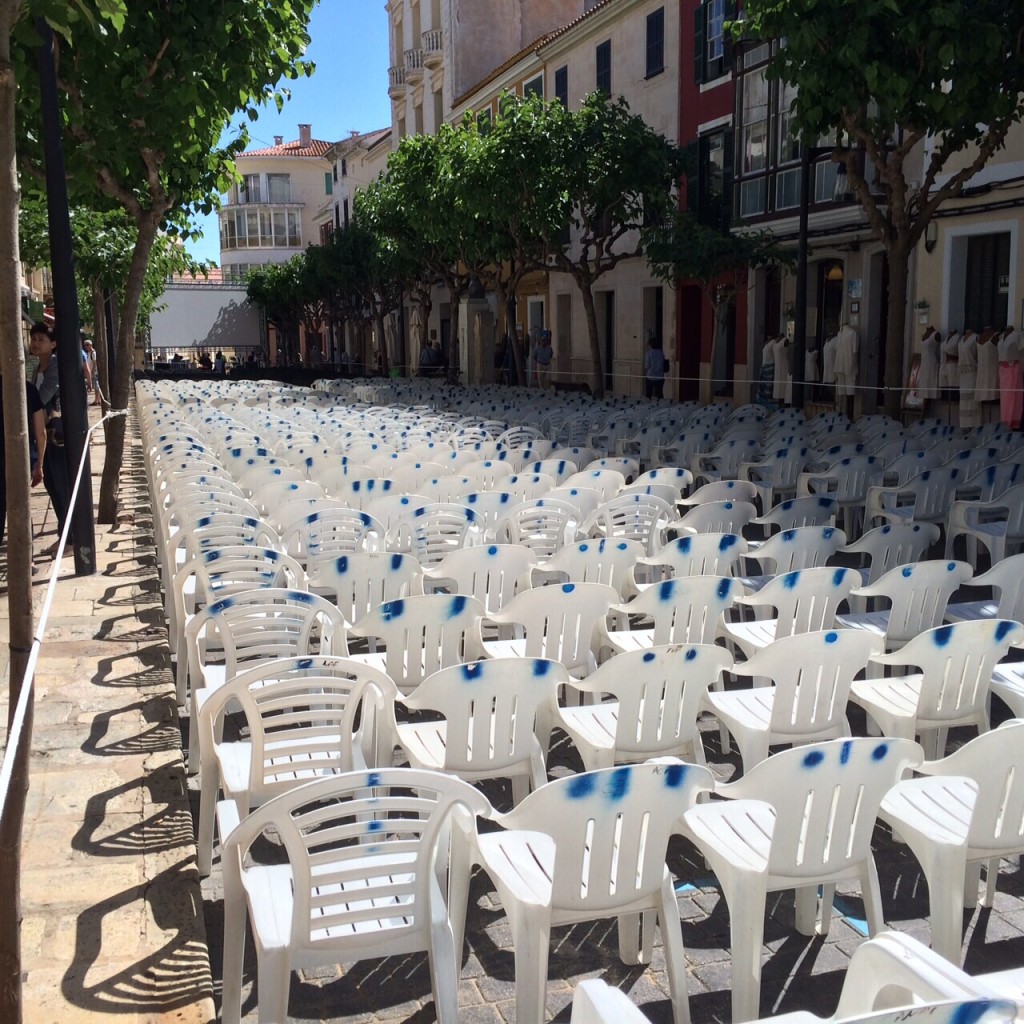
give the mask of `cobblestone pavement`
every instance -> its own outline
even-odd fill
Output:
[[[193,831],[198,795],[192,779],[186,787],[152,541],[137,438],[129,446],[124,519],[117,528],[98,530],[98,575],[77,581],[68,558],[39,668],[32,783],[25,833],[23,942],[27,1024],[76,1024],[104,1020],[127,1024],[206,1024],[219,1009],[223,907],[218,868],[199,888],[195,870]],[[799,936],[793,929],[792,895],[769,896],[761,1009],[766,1015],[800,1008],[831,1013],[849,957],[863,938],[863,905],[855,892],[840,892],[828,938]],[[434,1019],[425,957],[417,955],[293,975],[290,1020],[421,1024]],[[728,914],[702,861],[681,839],[671,849],[670,866],[677,878],[694,1024],[729,1020],[730,982]],[[547,1003],[549,1017],[567,1022],[572,986],[582,978],[598,976],[627,990],[655,1023],[670,1021],[666,976],[659,946],[650,967],[626,966],[618,960],[614,921],[554,929]],[[460,1018],[469,1024],[515,1020],[513,960],[509,927],[484,874],[475,875],[460,992]],[[973,973],[1024,964],[1024,877],[1015,862],[1004,864],[995,908],[965,912],[965,967]],[[926,887],[912,855],[879,828],[876,845],[884,911],[890,926],[928,940]],[[566,740],[557,736],[550,764],[555,775],[579,769],[578,759]],[[709,731],[706,743],[712,768],[723,779],[736,770],[737,758],[720,755],[716,731]],[[243,1008],[246,1022],[256,1022],[253,953],[249,945]],[[40,548],[53,538],[44,494],[35,497],[34,520],[44,532]],[[499,808],[508,808],[508,790],[498,785],[487,792]],[[96,489],[103,447],[93,457]]]

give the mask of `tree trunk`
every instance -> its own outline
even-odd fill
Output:
[[[21,344],[18,215],[20,197],[16,167],[15,106],[16,84],[10,49],[11,35],[21,7],[19,0],[0,0],[0,367],[3,371],[4,453],[6,467],[8,604],[10,628],[9,706],[8,729],[23,685],[31,685],[24,677],[33,635],[33,612],[31,578],[32,538],[24,352]],[[0,828],[0,1020],[18,1024],[22,1021],[20,868],[22,829],[27,792],[32,730],[32,707],[30,702],[16,749],[13,773]],[[15,742],[8,733],[8,744]]]
[[[886,389],[884,397],[884,412],[896,420],[901,416],[904,379],[904,354],[910,249],[898,240],[888,252],[889,265],[886,344],[884,372],[884,382]]]
[[[108,398],[112,409],[127,410],[131,397],[134,366],[134,352],[136,325],[146,270],[159,225],[166,211],[149,210],[136,219],[137,237],[128,276],[125,283],[117,333],[116,360]],[[116,522],[119,484],[123,459],[126,417],[120,416],[108,420],[105,426],[106,453],[103,468],[98,506],[97,523],[112,524]]]
[[[513,352],[513,365],[516,377],[515,383],[522,386],[528,386],[528,355],[520,341],[515,321],[516,315],[516,304],[515,293],[513,292],[505,297],[505,311],[507,336]]]
[[[594,397],[599,399],[604,397],[604,377],[602,357],[592,285],[590,281],[579,278],[575,278],[582,297],[587,326],[589,343],[593,365],[591,373],[591,389]]]
[[[459,334],[461,314],[461,301],[468,288],[455,286],[448,281],[449,299],[451,315],[450,328],[449,351],[447,355],[447,371],[446,375],[448,383],[458,383],[459,371],[459,363],[460,339]]]

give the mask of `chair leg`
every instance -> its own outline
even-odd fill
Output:
[[[959,966],[962,943],[962,924],[964,904],[966,866],[965,861],[965,849],[943,848],[932,848],[932,857],[927,874],[927,881],[929,894],[932,949],[944,958]]]
[[[216,764],[204,766],[201,775],[201,781],[198,831],[197,840],[197,867],[201,877],[208,877],[212,868],[212,855],[214,839],[214,819],[218,785]]]
[[[686,962],[678,905],[676,899],[671,876],[667,875],[662,884],[661,905],[659,920],[667,971],[674,1024],[690,1024]]]
[[[436,914],[432,911],[431,939],[432,947],[428,952],[428,958],[437,1024],[459,1024],[458,1001],[459,961],[453,939],[452,927],[441,900]]]
[[[257,983],[258,993],[258,1024],[287,1024],[287,1012],[291,975],[291,963],[287,950],[282,949],[264,950],[259,958]]]
[[[241,995],[246,934],[247,905],[245,892],[236,871],[232,869],[231,862],[226,862],[224,869],[224,932],[222,984],[222,1024],[240,1024],[241,1014]]]
[[[873,857],[869,852],[861,879],[861,888],[869,934],[873,936],[884,927],[884,923],[877,870]]]
[[[514,907],[510,909],[509,917],[513,932],[516,994],[516,1024],[543,1024],[545,1017],[545,1002],[550,939],[550,920],[546,912],[542,914],[531,912],[534,908]]]
[[[807,936],[814,935],[817,927],[818,911],[818,884],[804,886],[796,889],[794,894],[795,904],[795,928],[801,934]],[[823,904],[822,915],[825,913]]]
[[[734,1024],[757,1019],[759,1015],[761,966],[766,896],[763,878],[743,875],[734,878],[735,883],[726,895],[729,909],[733,976],[732,1007]]]
[[[650,963],[653,953],[653,936],[656,917],[652,911],[645,911],[639,914],[629,914],[618,916],[617,921],[619,956],[623,964],[635,964]]]
[[[983,907],[991,908],[994,904],[999,870],[1000,858],[993,858],[985,863],[985,870],[986,884],[982,902]],[[978,872],[975,876],[973,887],[967,890],[969,895],[974,894],[976,900],[981,865],[977,865]]]

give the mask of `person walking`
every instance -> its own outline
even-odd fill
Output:
[[[55,340],[49,328],[43,324],[35,324],[30,331],[30,351],[38,360],[34,383],[46,414],[46,441],[42,464],[42,478],[55,515],[58,540],[42,554],[51,557],[55,556],[68,515],[70,504],[70,489],[68,480],[63,423],[60,413],[59,394],[59,381]]]
[[[665,358],[661,342],[652,334],[648,339],[644,359],[645,395],[646,399],[662,399],[664,395],[664,384],[668,363]]]
[[[546,389],[550,384],[551,365],[553,357],[553,351],[551,341],[551,333],[547,330],[541,330],[539,338],[533,353],[538,386],[542,389]]]

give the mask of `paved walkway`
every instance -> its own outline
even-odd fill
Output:
[[[195,875],[193,829],[198,793],[186,784],[152,545],[152,524],[136,435],[128,448],[123,517],[116,529],[97,528],[99,574],[77,581],[68,556],[39,665],[31,788],[25,834],[23,943],[27,1024],[76,1024],[101,1020],[121,1024],[203,1024],[214,1019],[222,952],[222,895],[217,870],[200,888]],[[761,1010],[766,1014],[801,1008],[831,1013],[846,965],[864,933],[860,897],[842,893],[827,940],[795,934],[791,894],[770,897]],[[426,1023],[434,1018],[424,956],[413,956],[294,974],[289,1008],[295,1021]],[[703,864],[681,840],[672,851],[671,868],[686,884],[679,893],[694,1024],[729,1020],[728,914]],[[612,921],[554,931],[547,1012],[565,1023],[573,984],[583,977],[601,976],[626,989],[656,1023],[671,1020],[660,947],[650,968],[627,967],[618,960]],[[508,924],[484,876],[476,875],[460,995],[460,1018],[468,1024],[515,1021],[513,962]],[[995,910],[965,913],[965,961],[970,972],[1024,965],[1024,872],[1006,863]],[[885,913],[891,926],[927,939],[927,893],[915,860],[879,829],[878,862]],[[579,767],[575,754],[564,740],[553,749],[552,770],[559,774]],[[252,951],[249,947],[243,1009],[246,1022],[256,1022]],[[736,759],[718,754],[716,733],[707,736],[710,763],[722,777],[736,770]],[[34,519],[53,538],[44,493],[35,497]],[[93,455],[94,486],[102,463],[102,443]],[[509,795],[498,788],[488,794],[505,807]],[[5,598],[0,597],[0,620],[6,617]]]
[[[22,933],[26,1024],[76,1024],[116,1020],[128,1024],[202,1024],[215,1019],[174,696],[157,583],[149,513],[137,431],[126,452],[124,511],[117,528],[97,527],[97,575],[76,579],[72,556],[65,557],[36,676],[36,705],[30,790],[24,832],[23,919]],[[55,525],[41,486],[32,500],[38,552],[53,542]],[[52,561],[37,557],[37,614]],[[92,459],[94,493],[97,497],[103,458],[102,431]],[[2,639],[7,650],[6,594],[0,600]],[[7,704],[6,664],[2,701]]]

